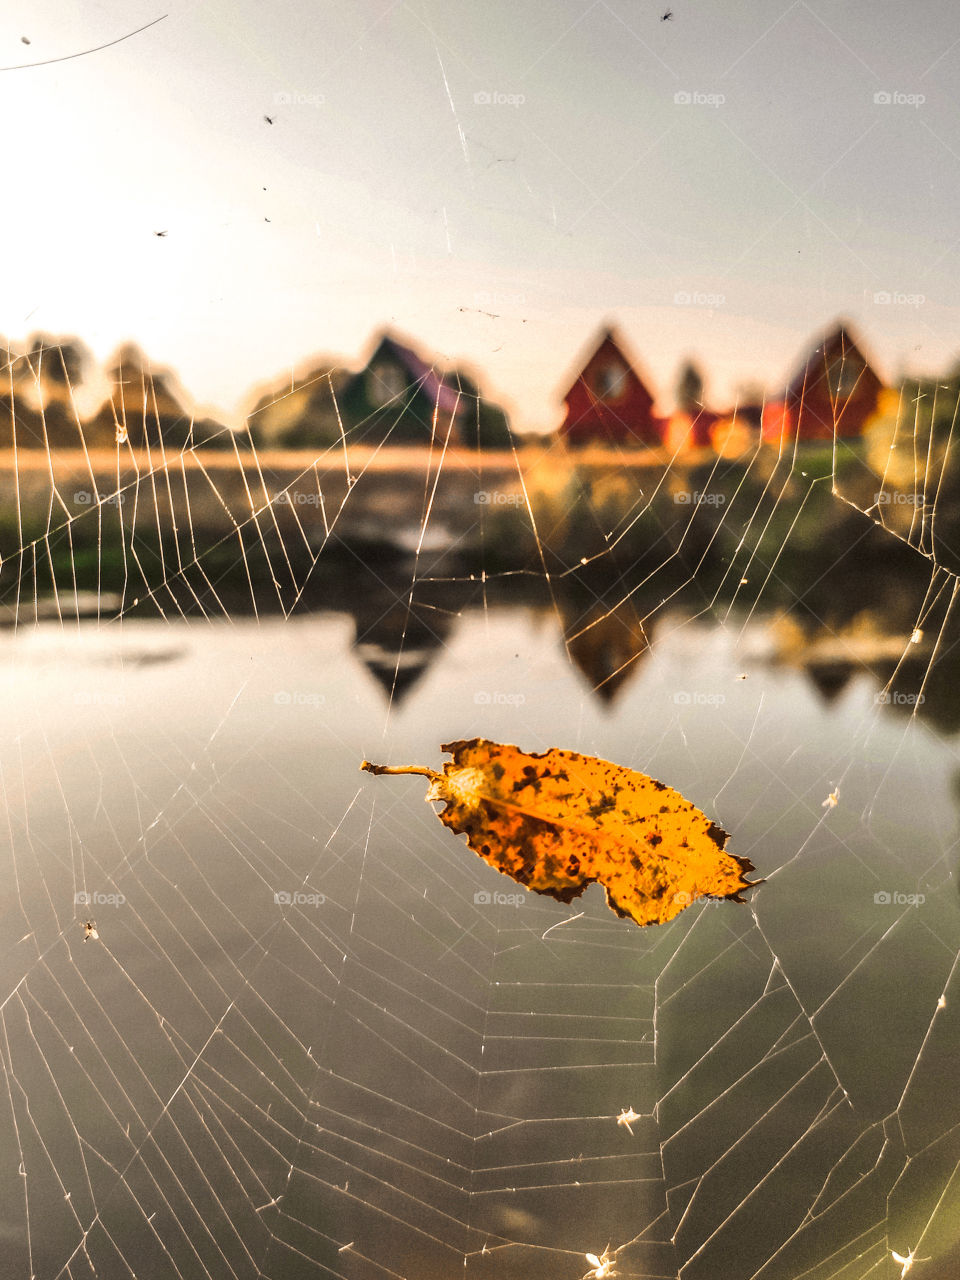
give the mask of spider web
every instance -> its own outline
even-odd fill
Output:
[[[433,415],[414,445],[404,398],[383,382],[375,415],[357,418],[338,370],[318,370],[262,404],[237,433],[181,414],[170,376],[122,350],[109,409],[91,415],[75,346],[45,338],[0,360],[0,858],[0,1251],[3,1274],[33,1280],[238,1280],[645,1277],[684,1280],[953,1280],[960,1271],[957,803],[960,380],[901,379],[861,439],[847,436],[864,369],[853,358],[807,372],[837,382],[819,442],[733,431],[724,452],[488,444],[489,406],[447,371],[424,366],[418,389]],[[912,247],[923,246],[931,304],[914,326],[934,346],[953,325],[943,308],[953,237],[951,43],[930,15],[872,54],[855,10],[823,18],[805,1],[778,13],[699,11],[694,41],[675,41],[689,15],[598,7],[527,11],[399,5],[195,12],[90,15],[32,5],[8,21],[8,115],[31,126],[8,131],[8,295],[30,307],[106,292],[103,262],[124,263],[109,282],[110,309],[164,335],[147,310],[182,310],[175,263],[185,269],[199,352],[237,331],[238,262],[277,310],[323,299],[346,330],[362,308],[436,325],[440,311],[538,378],[521,333],[559,334],[609,299],[664,319],[662,303],[713,308],[743,283],[738,332],[745,346],[820,295],[855,302],[868,281],[879,323],[927,300],[886,288],[910,258],[880,246],[900,197]],[[418,780],[361,775],[360,761],[439,766],[441,743],[471,737],[593,754],[661,777],[703,809],[765,880],[745,903],[696,901],[667,925],[639,929],[611,914],[596,886],[568,907],[501,878],[434,819]],[[301,419],[311,429],[281,450],[262,423]],[[252,142],[250,115],[276,152]]]
[[[743,455],[564,453],[556,444],[490,453],[458,443],[477,400],[435,412],[429,446],[370,444],[365,422],[319,454],[263,452],[249,433],[169,449],[159,432],[135,450],[123,423],[114,449],[88,450],[79,416],[76,448],[50,447],[41,400],[42,439],[18,443],[15,407],[3,467],[4,732],[0,749],[5,877],[2,979],[2,1233],[6,1274],[46,1278],[560,1276],[838,1278],[954,1274],[960,1256],[956,881],[956,568],[949,558],[954,394],[919,385],[868,444],[750,446]],[[666,778],[724,825],[766,881],[747,906],[700,901],[667,925],[640,930],[615,918],[594,888],[573,908],[516,890],[441,828],[409,779],[364,780],[360,760],[437,764],[440,742],[468,735],[594,753]]]

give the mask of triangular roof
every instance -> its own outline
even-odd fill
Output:
[[[463,397],[457,388],[446,381],[446,377],[429,364],[411,347],[400,341],[388,331],[384,331],[364,368],[364,373],[378,360],[386,357],[395,361],[405,370],[411,381],[417,384],[421,391],[432,404],[436,404],[441,412],[453,414],[464,408]]]
[[[879,376],[854,335],[848,321],[841,319],[820,335],[817,345],[811,349],[788,384],[788,396],[799,397],[807,386],[825,376],[830,353],[836,352],[860,365],[879,382]]]
[[[604,323],[589,346],[582,348],[574,370],[565,385],[567,389],[562,397],[565,404],[568,400],[573,390],[598,358],[607,350],[616,353],[639,384],[653,401],[654,397],[637,367],[637,363],[617,328],[609,323]]]

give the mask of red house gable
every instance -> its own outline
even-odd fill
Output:
[[[653,415],[653,399],[613,331],[607,328],[602,332],[599,344],[564,397],[566,414],[560,429],[560,436],[573,446],[596,442],[634,445],[660,445],[662,441],[662,426]]]
[[[852,337],[848,328],[842,322],[813,350],[788,387],[779,417],[774,413],[765,414],[764,436],[787,434],[808,440],[833,440],[835,433],[840,439],[861,436],[867,422],[876,411],[883,384]]]

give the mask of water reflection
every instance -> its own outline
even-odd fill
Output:
[[[380,572],[366,562],[358,562],[347,583],[343,583],[341,592],[329,591],[326,607],[349,612],[354,622],[353,651],[391,700],[398,706],[419,683],[448,640],[457,615],[436,602],[438,593],[412,589],[408,580]],[[472,593],[467,591],[460,594],[467,599]]]
[[[632,602],[619,600],[608,604],[609,598],[584,599],[582,594],[561,587],[557,596],[557,607],[568,654],[586,678],[589,687],[602,702],[610,704],[635,675],[639,661],[650,650],[652,630],[648,633]]]
[[[5,633],[4,704],[17,733],[0,740],[0,772],[10,782],[6,932],[22,942],[4,955],[5,980],[33,1013],[4,1019],[9,1072],[22,1082],[48,1068],[56,1085],[16,1112],[22,1133],[42,1137],[55,1169],[73,1169],[75,1140],[106,1156],[139,1187],[140,1202],[100,1191],[80,1208],[144,1259],[139,1273],[160,1280],[176,1229],[158,1194],[208,1203],[210,1243],[227,1252],[239,1237],[269,1271],[305,1280],[323,1270],[356,1280],[378,1273],[541,1280],[583,1273],[585,1251],[617,1246],[620,1273],[730,1278],[766,1267],[771,1280],[793,1280],[875,1230],[872,1263],[881,1263],[877,1204],[891,1203],[906,1242],[939,1199],[944,1159],[955,1159],[955,1021],[935,1014],[960,944],[953,852],[955,755],[923,722],[896,721],[875,698],[908,636],[897,613],[832,627],[807,620],[799,630],[745,608],[718,627],[693,595],[674,596],[584,567],[545,584],[529,578],[446,582],[371,562],[321,576],[298,618],[30,629]],[[577,748],[656,771],[714,812],[768,880],[750,905],[697,906],[663,929],[628,929],[590,889],[575,912],[544,898],[501,907],[489,898],[502,880],[431,818],[419,786],[367,789],[356,766],[375,747],[397,761],[439,762],[438,742],[468,734]],[[75,1221],[51,1213],[36,1274],[57,1274],[81,1239]],[[844,717],[823,706],[815,674],[828,664],[850,675]],[[24,665],[41,632],[57,640],[40,681]],[[3,1238],[22,1240],[21,1197],[4,1197]],[[125,899],[92,912],[74,902],[76,884]],[[477,702],[478,686],[524,692],[524,700]],[[924,894],[923,907],[876,902],[884,892]],[[675,699],[678,688],[723,691],[708,704]],[[807,1218],[812,1186],[832,1188],[822,1214]],[[108,1246],[92,1234],[86,1244],[111,1280]],[[841,775],[841,805],[827,814],[821,800]],[[81,916],[96,918],[99,941],[82,943]],[[111,644],[135,661],[111,666],[103,659]],[[933,648],[927,631],[911,648],[926,662]],[[616,1120],[627,1106],[640,1117],[630,1133]],[[139,662],[137,656],[177,652],[177,662]]]
[[[777,566],[776,589],[756,570],[726,599],[704,600],[702,581],[682,578],[675,564],[650,573],[647,562],[614,555],[561,571],[548,581],[536,575],[451,575],[449,557],[440,555],[418,579],[410,556],[361,553],[343,546],[318,563],[296,597],[293,614],[347,614],[354,623],[353,651],[387,696],[398,707],[420,683],[449,643],[458,618],[468,610],[527,606],[561,634],[568,655],[599,703],[613,705],[634,682],[668,617],[671,631],[687,618],[723,620],[736,629],[749,625],[750,636],[743,644],[743,662],[799,671],[827,704],[837,703],[856,678],[869,678],[877,706],[884,715],[915,716],[948,733],[960,731],[960,613],[951,608],[952,590],[947,579],[938,587],[922,564],[875,564],[869,556],[851,566],[843,557],[826,567],[801,560]],[[24,627],[41,620],[68,622],[118,607],[122,598],[81,591],[68,596],[15,600],[0,617],[0,626]],[[176,650],[125,654],[125,662],[157,663],[177,657]],[[250,599],[220,588],[220,601],[236,615],[250,609]],[[128,612],[138,618],[156,612],[150,598]],[[776,603],[777,592],[788,597],[789,607]]]
[[[347,613],[354,622],[354,651],[387,695],[398,704],[404,701],[448,645],[457,619],[467,610],[481,608],[493,611],[525,604],[561,635],[568,655],[599,703],[613,705],[635,681],[668,618],[670,631],[689,619],[727,618],[730,627],[750,631],[742,646],[743,663],[799,671],[826,704],[836,703],[856,678],[868,678],[878,708],[884,715],[915,716],[948,733],[960,729],[960,632],[947,598],[923,608],[928,581],[918,574],[888,577],[871,608],[863,605],[864,592],[845,589],[843,581],[809,590],[801,578],[792,588],[796,606],[790,611],[744,603],[702,610],[699,590],[689,586],[674,591],[666,603],[656,579],[630,590],[630,576],[583,566],[554,578],[548,586],[535,577],[411,581],[406,567],[357,562],[348,573],[317,574],[313,592],[304,598],[303,611]]]
[[[772,621],[769,633],[771,644],[770,662],[803,671],[828,704],[836,701],[855,676],[867,674],[878,687],[876,696],[879,705],[911,713],[924,707],[927,698],[918,703],[923,682],[933,657],[933,642],[920,628],[905,632],[898,629],[896,618],[865,609],[847,622],[838,622],[836,627],[807,620],[805,624],[788,615],[780,615]]]

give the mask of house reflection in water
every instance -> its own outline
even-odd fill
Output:
[[[357,655],[382,688],[393,705],[399,705],[424,675],[432,660],[439,645],[431,642],[425,645],[415,645],[405,642],[401,642],[391,635],[386,643],[373,639],[357,640],[353,647]]]
[[[354,612],[356,636],[352,647],[356,655],[395,705],[399,705],[420,681],[442,649],[452,627],[453,616],[404,599],[386,600],[382,591],[376,600],[368,592],[357,596]]]
[[[319,596],[304,601],[304,611],[318,611],[350,615],[355,626],[351,650],[384,691],[392,705],[400,704],[420,681],[447,642],[456,620],[460,601],[442,600],[435,591],[428,602],[426,597],[433,585],[425,582],[422,592],[410,589],[409,572],[401,566],[406,563],[399,558],[396,566],[388,566],[378,559],[367,560],[354,556],[315,586]]]
[[[932,655],[932,643],[919,633],[905,634],[884,628],[884,615],[864,610],[836,629],[825,625],[801,625],[793,617],[783,616],[771,625],[770,634],[773,644],[770,662],[776,666],[789,666],[803,671],[826,704],[834,703],[856,675],[868,674],[877,685],[878,698],[899,709],[913,710]],[[892,679],[895,689],[885,696],[881,692]]]
[[[571,576],[557,578],[552,602],[541,590],[519,593],[511,580],[509,592],[499,595],[495,581],[422,581],[410,595],[409,578],[398,578],[381,564],[375,570],[359,562],[338,579],[323,583],[323,610],[351,615],[356,630],[351,648],[395,707],[407,698],[445,648],[461,618],[472,611],[515,607],[521,601],[543,613],[561,633],[570,659],[601,703],[611,706],[620,690],[629,683],[651,642],[635,600],[625,599],[622,586],[615,591],[589,586],[587,578]]]
[[[620,600],[612,604],[601,598],[586,604],[572,594],[564,595],[561,591],[558,595],[557,605],[567,650],[571,659],[587,680],[593,691],[605,705],[612,705],[618,693],[636,673],[640,660],[650,647],[650,635],[643,623],[632,600]]]

